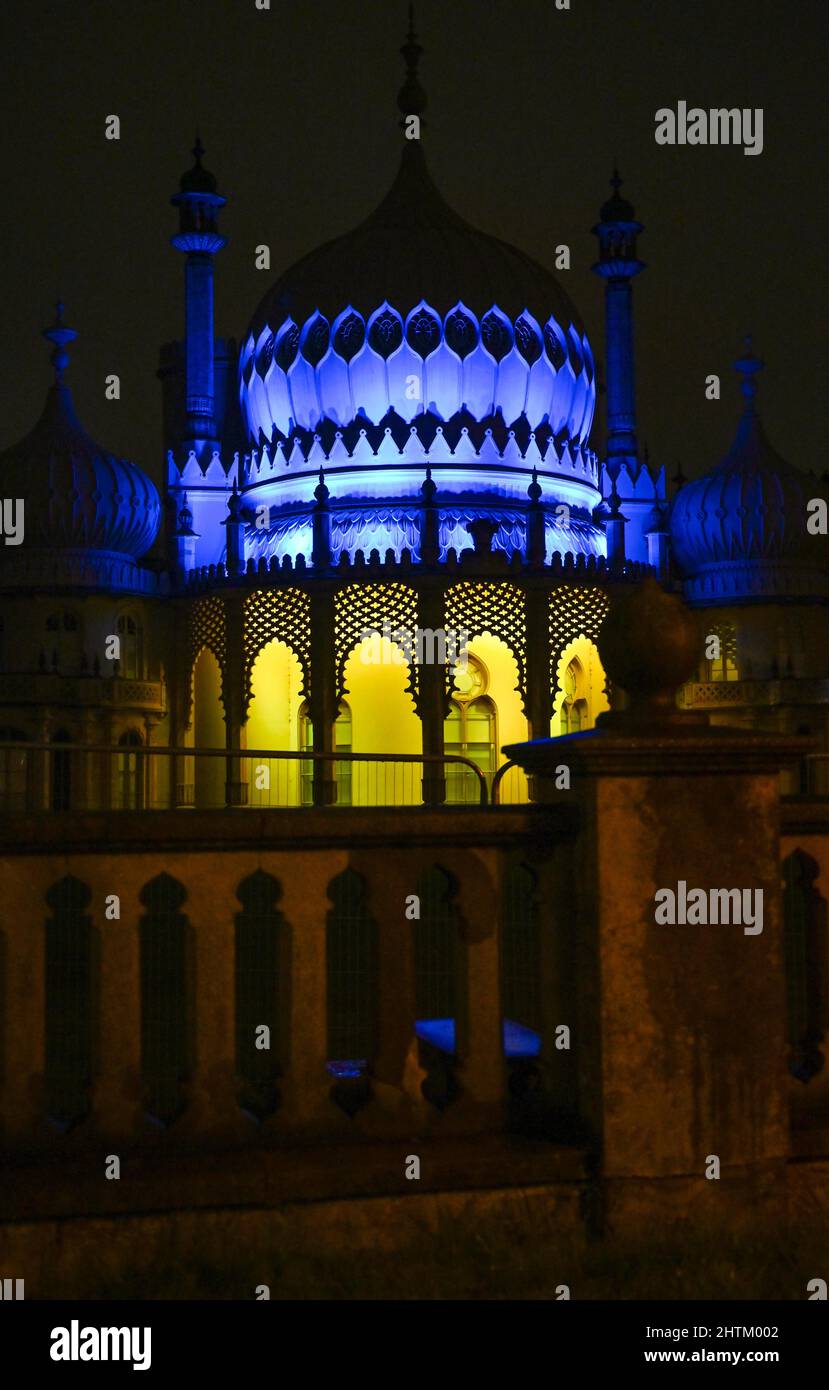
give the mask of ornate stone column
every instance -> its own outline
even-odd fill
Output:
[[[334,749],[334,728],[338,710],[336,683],[334,582],[324,582],[314,588],[310,596],[311,622],[311,674],[309,706],[313,732],[313,748],[316,753],[332,753]],[[313,768],[313,802],[315,806],[327,806],[336,803],[336,770],[334,761],[329,758],[315,761]]]
[[[444,723],[448,709],[447,690],[447,666],[433,661],[418,666],[418,711],[421,719],[422,749],[424,756],[441,756],[444,751]],[[418,590],[418,622],[422,631],[440,632],[444,630],[445,619],[444,590],[441,578],[435,575],[422,577]],[[426,762],[423,766],[422,789],[424,805],[442,805],[446,798],[445,764]],[[421,651],[434,656],[444,645],[438,641],[420,642]]]
[[[599,1154],[602,1195],[611,1223],[635,1225],[656,1215],[705,1217],[718,1226],[755,1215],[758,1196],[780,1192],[788,1144],[779,847],[779,767],[802,753],[809,740],[748,733],[708,725],[706,716],[677,711],[674,690],[693,673],[702,643],[696,619],[680,602],[649,580],[613,606],[598,640],[608,676],[628,691],[629,709],[603,714],[592,733],[513,746],[505,751],[534,776],[549,801],[569,794],[555,790],[555,767],[566,753],[581,825],[572,850],[570,912],[549,925],[553,932],[568,932],[576,982],[569,1022],[580,1116]],[[722,1181],[709,1177],[716,1156]]]
[[[226,731],[226,747],[229,755],[226,766],[225,803],[229,807],[247,804],[248,786],[243,759],[240,755],[246,744],[246,721],[244,667],[244,592],[238,591],[225,596],[226,640],[226,668],[223,674],[223,696]]]

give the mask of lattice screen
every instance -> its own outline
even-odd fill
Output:
[[[187,636],[184,654],[186,665],[184,686],[187,692],[186,707],[187,722],[189,721],[193,702],[193,687],[195,663],[201,650],[206,647],[213,653],[219,665],[222,679],[222,697],[226,675],[226,623],[224,603],[218,596],[207,596],[198,600],[189,607],[187,617]]]
[[[599,587],[563,586],[551,591],[549,605],[549,623],[551,658],[551,691],[556,694],[558,665],[562,654],[569,643],[582,635],[595,642],[608,611],[609,601],[606,592]]]
[[[518,691],[526,701],[526,617],[524,592],[510,582],[485,582],[463,581],[449,587],[446,596],[446,628],[455,632],[466,631],[470,641],[486,632],[504,641],[509,648],[516,662],[518,673]],[[447,677],[451,681],[451,671],[447,667]]]
[[[337,698],[341,698],[345,692],[345,669],[350,653],[359,642],[363,633],[369,630],[383,632],[384,624],[393,631],[404,629],[410,633],[413,642],[418,624],[418,604],[415,590],[399,582],[369,584],[352,584],[339,591],[335,598],[335,635]],[[416,697],[417,689],[417,669],[414,664],[410,668],[409,689]]]
[[[302,687],[300,694],[307,697],[310,693],[311,608],[309,595],[298,588],[256,591],[246,599],[244,615],[245,703],[246,711],[250,701],[252,672],[257,656],[270,641],[275,639],[283,641],[299,659],[302,673]]]

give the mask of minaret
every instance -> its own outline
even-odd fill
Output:
[[[199,458],[206,446],[218,444],[214,407],[214,353],[213,256],[227,244],[217,229],[218,212],[227,200],[217,194],[216,178],[201,166],[203,151],[198,134],[193,151],[195,166],[180,179],[180,191],[171,198],[171,203],[179,208],[179,233],[171,238],[172,246],[186,254],[185,279],[185,345],[186,369],[184,434],[181,442],[186,450],[194,449]]]
[[[635,218],[634,207],[620,196],[621,177],[615,167],[612,179],[613,195],[600,209],[600,220],[592,229],[599,242],[599,259],[592,267],[593,272],[605,280],[606,329],[605,334],[607,417],[607,462],[610,475],[615,478],[621,464],[626,463],[631,479],[635,479],[640,469],[636,433],[635,382],[632,298],[632,279],[646,267],[637,257],[636,239],[643,227]]]

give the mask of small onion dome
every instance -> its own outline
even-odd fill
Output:
[[[201,159],[204,153],[204,149],[197,133],[192,153],[194,157],[194,167],[182,175],[180,181],[180,190],[185,193],[204,193],[215,194],[217,190],[217,181],[214,175],[202,167]]]
[[[808,597],[829,594],[829,568],[825,538],[807,532],[808,504],[813,497],[826,495],[825,485],[786,462],[769,443],[753,403],[756,392],[755,376],[764,364],[749,351],[734,365],[743,378],[741,387],[746,403],[733,445],[719,466],[700,479],[686,483],[673,501],[670,526],[673,552],[683,578],[686,597],[695,600],[757,599],[780,596]]]
[[[157,535],[161,511],[158,493],[152,481],[136,465],[111,455],[88,435],[75,414],[70,390],[61,378],[68,359],[65,346],[77,335],[62,322],[62,306],[58,306],[57,323],[43,334],[57,345],[52,355],[56,380],[49,390],[41,417],[29,435],[0,455],[0,486],[3,496],[24,499],[24,539],[19,551],[83,549],[137,559],[149,549]]]
[[[621,196],[619,190],[623,182],[616,167],[610,182],[614,190],[610,199],[603,204],[600,210],[600,219],[604,222],[627,222],[631,223],[635,221],[635,210],[631,203]]]

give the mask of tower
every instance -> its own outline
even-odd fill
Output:
[[[213,280],[213,256],[226,245],[226,239],[218,233],[218,213],[227,200],[218,194],[216,178],[203,167],[201,161],[204,152],[198,134],[193,150],[194,166],[180,179],[180,191],[171,198],[171,203],[179,208],[179,232],[171,240],[173,246],[186,254],[185,281],[185,411],[184,435],[180,443],[200,457],[206,446],[219,443],[215,412]]]
[[[625,463],[632,480],[639,472],[638,444],[636,434],[635,382],[632,297],[632,279],[646,267],[637,257],[636,236],[645,229],[636,219],[633,206],[620,196],[621,177],[615,167],[612,179],[613,195],[600,209],[600,221],[591,229],[599,241],[599,259],[591,269],[605,281],[605,335],[607,414],[607,464],[613,478]]]

